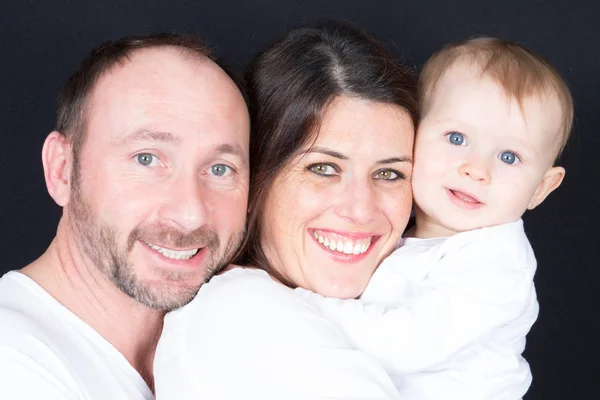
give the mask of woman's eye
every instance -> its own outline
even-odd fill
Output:
[[[224,164],[216,164],[211,166],[210,171],[213,175],[220,177],[228,175],[228,174],[231,173],[232,168]]]
[[[466,145],[466,141],[464,135],[460,133],[456,132],[452,132],[447,135],[448,141],[451,144],[459,146]]]
[[[156,165],[159,161],[158,157],[150,153],[139,153],[135,158],[137,163],[138,163],[143,166],[151,166]]]
[[[334,167],[328,164],[314,164],[308,167],[308,169],[314,173],[321,175],[329,176],[337,174],[336,173],[336,171]]]
[[[510,164],[510,165],[519,163],[520,161],[519,157],[513,152],[511,151],[505,151],[500,154],[500,158],[503,163]]]
[[[374,177],[375,179],[388,180],[396,180],[400,178],[404,178],[404,175],[396,171],[388,169],[384,169],[384,170],[377,171]]]

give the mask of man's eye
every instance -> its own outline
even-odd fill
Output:
[[[140,165],[145,166],[149,166],[156,165],[157,162],[158,164],[159,158],[154,155],[150,153],[141,153],[136,156],[136,160]]]
[[[466,145],[466,141],[464,135],[458,132],[452,132],[447,135],[448,142],[451,144],[459,146]]]
[[[389,169],[384,169],[376,172],[374,176],[375,179],[388,180],[392,181],[400,178],[404,178],[404,175],[396,171]]]
[[[210,170],[213,175],[220,177],[225,176],[231,173],[231,167],[228,166],[224,164],[216,164],[212,166],[211,166]]]
[[[510,165],[517,164],[520,162],[520,159],[514,152],[510,151],[505,151],[501,153],[499,157],[501,160],[503,162]]]
[[[330,176],[334,175],[336,174],[336,170],[333,165],[325,164],[313,164],[308,167],[309,170],[314,173],[319,175]]]

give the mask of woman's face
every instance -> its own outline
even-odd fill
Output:
[[[301,149],[289,165],[274,182],[267,198],[264,211],[262,247],[273,267],[292,283],[328,297],[355,298],[361,294],[379,263],[393,250],[406,226],[411,208],[411,190],[412,154],[414,129],[410,115],[397,106],[353,98],[339,97],[332,102],[324,117],[314,144]]]

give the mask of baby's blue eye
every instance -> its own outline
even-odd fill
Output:
[[[223,176],[227,174],[230,169],[230,167],[224,164],[216,164],[212,166],[211,167],[211,171],[213,175],[218,176]]]
[[[448,138],[449,143],[460,146],[464,144],[465,140],[464,136],[460,133],[456,132],[452,132],[447,136]]]
[[[514,153],[510,151],[505,151],[500,154],[500,158],[504,163],[512,165],[517,163],[520,162],[519,157]]]

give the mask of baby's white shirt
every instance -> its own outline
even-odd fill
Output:
[[[538,305],[533,281],[536,265],[534,254],[524,231],[522,219],[508,224],[460,233],[447,238],[420,239],[412,238],[404,239],[399,248],[382,262],[359,301],[326,298],[302,289],[297,289],[307,300],[343,331],[352,346],[373,356],[380,361],[394,382],[402,397],[410,400],[431,399],[455,399],[516,400],[522,397],[532,382],[528,364],[521,355],[525,346],[525,337],[538,316]]]

